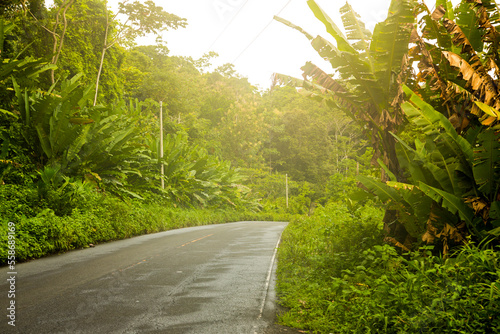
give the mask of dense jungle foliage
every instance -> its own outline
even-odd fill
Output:
[[[349,200],[334,199],[311,216],[293,219],[284,234],[281,247],[278,286],[282,302],[289,310],[280,319],[285,324],[319,333],[490,333],[499,331],[500,271],[498,252],[500,231],[500,99],[498,88],[500,81],[499,42],[500,9],[495,1],[464,0],[455,7],[447,0],[437,0],[432,11],[424,2],[411,0],[392,0],[386,20],[377,24],[371,33],[348,3],[340,9],[345,35],[314,0],[307,0],[310,9],[325,26],[329,39],[311,36],[305,30],[282,18],[276,20],[302,33],[334,71],[334,75],[309,62],[302,68],[304,80],[276,73],[275,84],[300,88],[304,94],[323,101],[332,108],[341,108],[366,133],[374,152],[373,159],[383,171],[380,179],[362,173],[356,178],[377,203],[383,203],[384,215],[366,214],[373,207],[357,193],[348,195]]]
[[[101,242],[186,225],[250,219],[286,219],[287,214],[306,214],[332,197],[342,195],[346,185],[353,188],[355,171],[372,169],[369,162],[371,150],[353,123],[340,111],[303,96],[292,87],[280,87],[270,91],[260,91],[235,72],[230,63],[208,72],[215,53],[211,52],[199,59],[171,56],[164,42],[148,46],[133,44],[136,37],[172,29],[182,29],[188,22],[150,2],[122,3],[118,13],[111,13],[103,0],[70,1],[62,0],[48,8],[40,1],[6,3],[1,6],[0,36],[1,56],[0,83],[2,87],[0,99],[0,216],[2,223],[2,239],[6,238],[7,222],[14,221],[18,231],[17,260],[24,260]],[[163,114],[164,148],[160,153],[160,109]],[[285,200],[285,175],[289,177],[290,201],[287,209]],[[2,263],[6,260],[7,250],[4,246],[1,252]],[[124,23],[116,19],[117,14],[129,18]],[[140,15],[141,11],[153,13],[146,18]],[[171,221],[181,216],[189,217],[176,222]],[[159,174],[163,163],[164,175]]]
[[[303,68],[304,80],[275,73],[273,88],[261,92],[227,64],[209,71],[214,52],[197,59],[169,55],[167,44],[158,37],[156,45],[144,46],[134,44],[135,37],[186,27],[189,22],[156,6],[153,1],[121,3],[118,13],[111,13],[104,0],[58,0],[48,9],[42,0],[10,1],[0,4],[0,242],[0,257],[4,263],[7,256],[7,223],[15,222],[18,260],[25,260],[111,240],[178,227],[238,220],[289,220],[279,252],[278,291],[286,312],[279,318],[282,323],[316,333],[451,333],[490,333],[500,331],[500,268],[498,254],[500,231],[500,54],[500,10],[494,0],[464,0],[455,7],[447,0],[437,0],[433,6],[417,0],[392,0],[386,19],[369,32],[349,3],[341,8],[343,30],[312,0],[306,1],[315,17],[324,24],[329,37],[313,36],[284,18],[274,18],[306,37],[326,62],[326,69],[308,62]],[[289,177],[290,199],[287,207],[285,197],[285,178]],[[165,133],[163,152],[160,147],[160,125]],[[116,14],[129,19],[118,22]],[[160,109],[163,113],[163,125],[159,121]]]

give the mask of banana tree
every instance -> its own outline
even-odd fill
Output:
[[[462,244],[469,235],[477,241],[490,237],[499,238],[500,230],[500,133],[491,127],[481,126],[469,128],[463,136],[458,134],[452,124],[443,114],[436,110],[408,88],[404,88],[409,97],[409,101],[402,104],[402,108],[409,119],[425,136],[425,142],[416,139],[414,143],[407,143],[396,135],[398,158],[401,165],[407,172],[407,183],[394,180],[384,183],[363,176],[359,178],[369,189],[390,206],[398,211],[398,220],[402,222],[413,237],[425,242],[437,244],[445,255],[454,244]]]
[[[500,35],[498,28],[500,17],[499,8],[495,1],[486,0],[482,1],[464,0],[455,8],[447,1],[440,0],[436,2],[436,9],[431,13],[423,3],[419,8],[424,14],[421,21],[421,33],[414,30],[413,34],[416,45],[409,54],[418,62],[419,72],[417,76],[420,85],[415,87],[420,95],[428,101],[432,101],[433,107],[448,117],[458,132],[464,131],[471,122],[477,121],[486,126],[498,126],[500,122],[500,114],[495,111],[500,109],[500,102],[498,86],[500,77],[500,59],[498,52],[500,45]]]
[[[302,68],[304,81],[280,74],[274,74],[275,84],[285,84],[301,87],[312,95],[326,99],[332,105],[338,106],[366,128],[366,134],[371,137],[375,151],[374,162],[381,156],[391,172],[399,176],[401,175],[395,151],[395,140],[388,132],[398,132],[404,120],[398,104],[401,93],[398,86],[404,80],[409,70],[407,54],[411,28],[415,20],[413,10],[415,0],[391,1],[388,16],[385,21],[377,24],[373,33],[366,29],[359,16],[347,2],[340,10],[347,35],[343,34],[339,28],[314,0],[309,0],[308,4],[314,14],[325,26],[327,31],[335,41],[337,45],[320,36],[314,37],[301,28],[279,17],[275,19],[297,30],[310,40],[312,47],[337,71],[335,76],[329,75],[317,66],[309,62]]]
[[[281,74],[275,74],[274,78],[275,84],[283,84],[299,87],[310,96],[326,100],[329,105],[343,110],[365,129],[365,134],[371,138],[374,151],[373,163],[379,162],[383,168],[382,179],[387,181],[392,174],[400,181],[404,181],[404,175],[399,165],[396,153],[396,140],[390,133],[398,133],[404,124],[404,117],[398,103],[402,101],[401,83],[407,80],[411,66],[407,54],[413,25],[416,21],[414,11],[416,0],[393,0],[390,5],[387,18],[376,25],[372,34],[365,26],[358,15],[348,3],[340,9],[343,24],[347,34],[346,36],[333,21],[318,5],[314,0],[309,0],[308,4],[314,14],[324,25],[334,43],[320,36],[314,37],[301,28],[279,17],[275,19],[299,31],[310,41],[312,46],[336,71],[335,75],[329,75],[317,66],[309,62],[302,68],[304,81]],[[411,244],[411,237],[402,225],[397,223],[394,211],[388,210],[384,219],[385,228],[390,236],[396,239],[398,243]]]
[[[416,78],[419,84],[412,87],[419,95],[406,88],[410,100],[401,106],[408,118],[414,123],[414,127],[425,136],[425,140],[408,143],[393,134],[398,143],[396,147],[400,164],[406,172],[406,184],[394,179],[384,184],[361,176],[360,180],[390,206],[398,211],[398,220],[403,223],[415,240],[439,244],[445,254],[454,243],[462,243],[469,234],[476,240],[500,235],[499,185],[500,171],[500,137],[498,132],[500,117],[498,53],[500,39],[497,30],[499,19],[498,5],[491,1],[463,1],[454,9],[450,1],[438,0],[432,13],[422,2],[416,10],[422,14],[419,29],[412,30],[412,41],[415,45],[410,51],[410,58],[418,64],[419,72]]]

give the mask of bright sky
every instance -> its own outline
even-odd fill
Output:
[[[272,19],[275,14],[301,27],[314,36],[319,35],[328,38],[324,26],[316,19],[304,0],[152,0],[166,11],[187,19],[188,27],[166,32],[163,36],[172,55],[190,56],[196,59],[209,51],[216,51],[220,56],[212,62],[216,67],[225,63],[232,63],[240,75],[248,78],[251,83],[265,89],[270,87],[272,74],[276,72],[294,76],[301,77],[300,69],[308,60],[328,71],[326,62],[319,57],[306,38],[299,32]],[[390,0],[349,0],[350,4],[360,16],[367,26],[372,31],[376,23],[386,19]],[[345,4],[345,0],[317,0],[317,2],[341,29],[342,27],[339,9]],[[118,0],[108,0],[109,5],[116,13]],[[153,44],[155,39],[137,41],[141,44]],[[436,0],[425,0],[431,8]],[[451,0],[456,5],[461,0]]]
[[[327,63],[320,58],[307,39],[299,32],[272,19],[275,14],[301,27],[314,36],[319,35],[328,38],[323,24],[315,18],[305,0],[154,0],[156,4],[163,7],[166,11],[187,19],[188,23],[187,28],[167,32],[164,36],[172,55],[190,56],[197,59],[210,50],[219,53],[219,58],[212,62],[216,65],[232,62],[240,75],[248,78],[251,83],[265,89],[270,87],[272,74],[277,72],[301,78],[300,68],[309,60],[328,71]],[[384,20],[387,16],[390,0],[350,0],[349,3],[359,15],[372,32],[376,23]],[[343,27],[338,9],[346,4],[345,0],[317,0],[317,2],[339,27]],[[436,0],[426,0],[431,9]],[[451,0],[456,5],[461,0]]]
[[[212,62],[216,65],[232,62],[240,75],[248,78],[251,83],[265,89],[270,87],[272,74],[276,72],[301,77],[300,67],[310,60],[321,66],[324,62],[317,54],[305,37],[299,32],[273,20],[273,16],[278,15],[300,26],[313,35],[328,36],[323,25],[316,19],[304,0],[185,0],[181,1],[167,0],[154,0],[156,4],[163,7],[166,11],[187,19],[188,24],[186,28],[168,32],[163,36],[172,55],[190,56],[196,59],[209,51],[216,51],[220,56]],[[350,0],[350,4],[361,16],[368,28],[372,30],[376,23],[386,18],[390,0]],[[342,26],[339,10],[346,2],[342,0],[317,0],[318,3],[341,28]]]

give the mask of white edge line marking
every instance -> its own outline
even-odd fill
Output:
[[[268,272],[265,284],[265,294],[263,299],[262,302],[259,314],[260,315],[256,318],[259,319],[263,316],[263,312],[265,307],[265,302],[266,302],[269,290],[270,282],[273,269],[278,249],[279,245],[281,241],[282,232],[279,237],[278,241],[276,245]]]

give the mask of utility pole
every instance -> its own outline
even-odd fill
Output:
[[[286,173],[286,208],[288,208],[288,176]]]
[[[160,101],[160,157],[162,160],[163,156],[163,120],[162,105],[162,101]],[[161,166],[161,186],[163,190],[165,188],[164,183],[164,165],[162,161]]]

